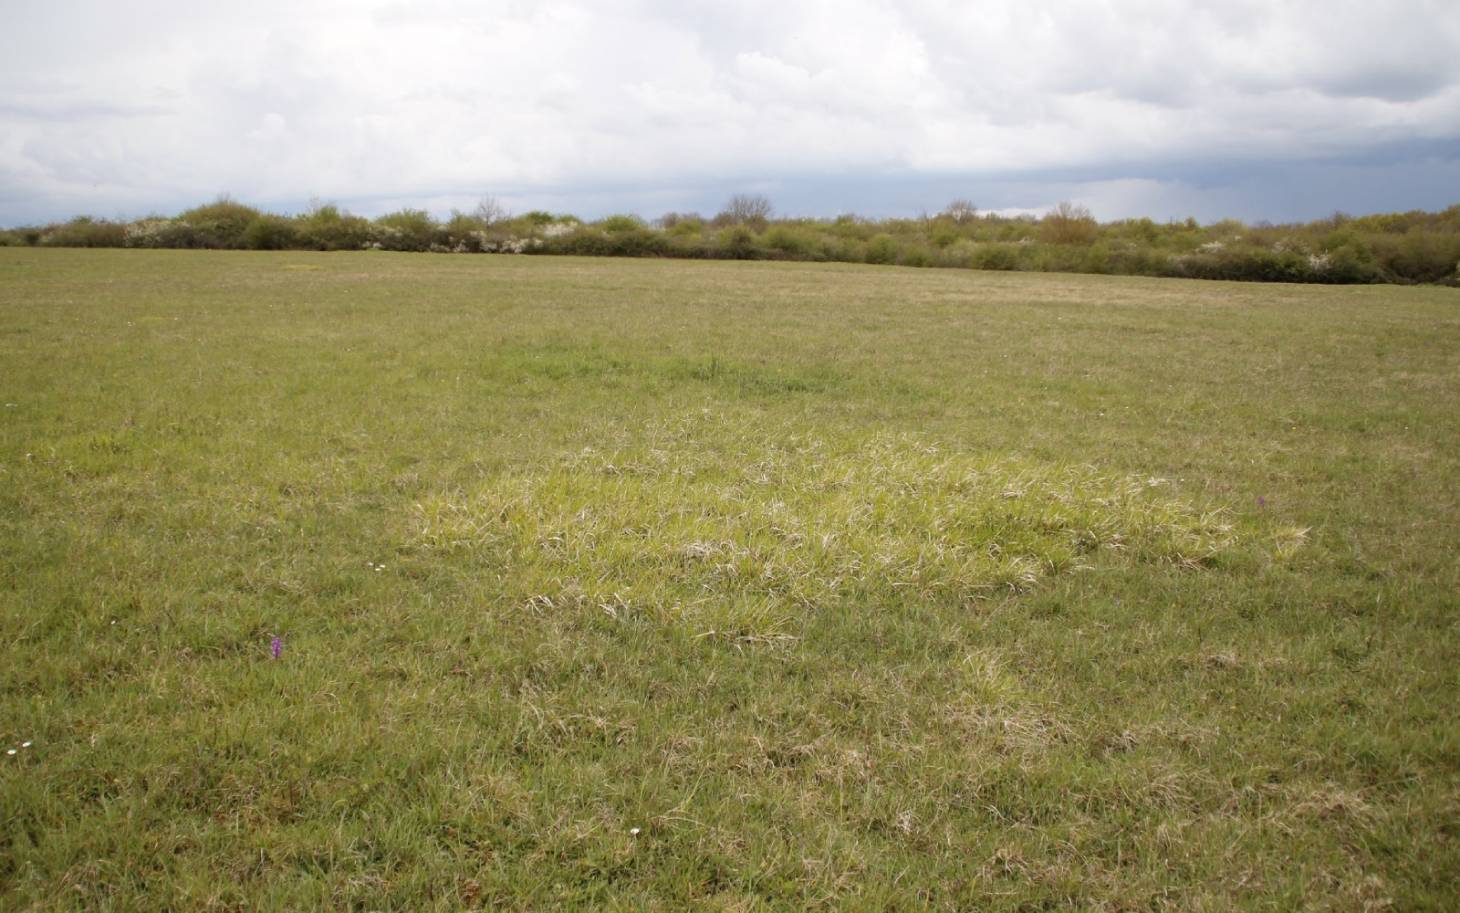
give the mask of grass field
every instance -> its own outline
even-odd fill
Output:
[[[0,908],[101,910],[808,909],[865,910],[1448,910],[1460,901],[1460,292],[1436,288],[1306,287],[824,265],[365,254],[1,250],[0,260],[0,697],[0,798]]]

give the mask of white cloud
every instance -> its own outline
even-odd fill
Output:
[[[317,195],[357,202],[362,211],[396,200],[456,200],[486,191],[527,204],[612,188],[625,200],[694,199],[736,184],[830,174],[890,178],[952,174],[986,181],[1046,171],[1118,173],[1123,180],[1155,180],[1145,172],[1192,162],[1325,159],[1416,140],[1460,144],[1460,8],[1451,3],[1399,0],[1387,3],[1129,2],[1104,3],[830,2],[513,2],[283,2],[266,0],[242,8],[175,2],[39,4],[10,10],[0,53],[0,220],[170,207],[226,192],[283,205]]]

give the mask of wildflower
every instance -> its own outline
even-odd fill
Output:
[[[1261,496],[1257,496],[1257,507],[1265,507],[1266,503],[1265,497]]]
[[[283,650],[283,641],[281,637],[274,635],[271,641],[271,655],[273,659],[277,660],[281,658]]]
[[[33,742],[29,740],[22,742],[21,749],[32,747]]]
[[[7,750],[7,756],[13,756],[17,754],[17,749],[12,748]]]
[[[629,829],[629,834],[632,836],[637,836],[642,830],[638,827],[633,827]]]

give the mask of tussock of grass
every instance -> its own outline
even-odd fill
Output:
[[[785,613],[866,600],[902,599],[970,601],[998,593],[1018,593],[1055,574],[1089,567],[1102,556],[1196,567],[1212,562],[1233,544],[1235,533],[1220,511],[1204,510],[1173,496],[1165,479],[1099,473],[1094,467],[952,452],[907,435],[881,435],[853,448],[754,427],[730,427],[708,417],[648,436],[652,444],[603,453],[589,450],[528,472],[507,473],[468,495],[435,495],[417,503],[415,546],[430,552],[464,555],[515,582],[535,610],[590,605],[615,618],[716,623],[748,637],[776,634],[786,627]]]

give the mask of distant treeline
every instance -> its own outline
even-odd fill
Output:
[[[983,214],[967,201],[955,201],[937,215],[876,221],[849,214],[832,219],[775,218],[769,200],[758,196],[737,196],[716,216],[672,212],[650,223],[634,215],[615,215],[592,222],[540,211],[513,216],[488,197],[475,209],[438,220],[423,210],[405,209],[368,220],[325,204],[293,217],[268,213],[224,197],[174,216],[112,221],[83,216],[64,223],[0,230],[0,246],[104,247],[279,250],[365,250],[826,261],[1005,270],[1073,272],[1237,280],[1321,283],[1460,283],[1460,204],[1436,213],[1422,211],[1353,217],[1341,214],[1304,224],[1246,224],[1231,220],[1201,226],[1195,220],[1161,223],[1142,218],[1100,223],[1083,207],[1064,203],[1042,217]]]

